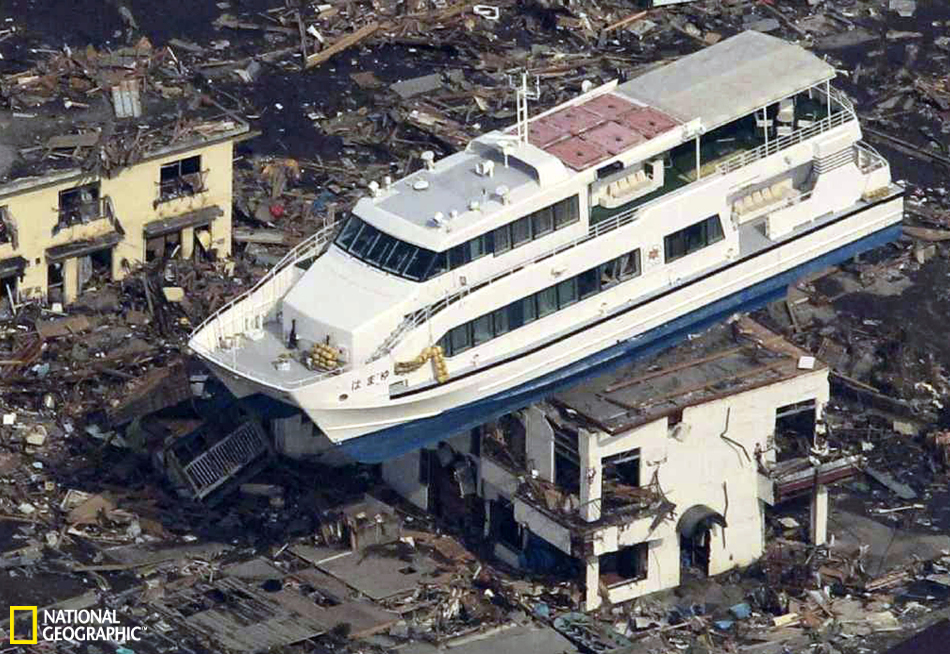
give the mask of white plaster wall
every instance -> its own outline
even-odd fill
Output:
[[[517,491],[520,484],[518,478],[507,470],[486,457],[481,457],[479,466],[480,472],[480,479],[485,490],[485,499],[496,499],[500,495],[509,499],[512,498]],[[489,489],[494,496],[488,497]]]
[[[534,469],[538,471],[538,475],[541,479],[554,483],[555,477],[554,432],[542,411],[535,406],[530,406],[524,412],[524,420],[526,431],[526,456],[529,469]]]
[[[513,504],[515,520],[520,524],[527,525],[532,532],[569,556],[573,554],[571,546],[571,532],[568,528],[516,497]]]
[[[611,602],[625,601],[646,593],[679,585],[679,538],[675,526],[684,511],[697,504],[705,505],[725,516],[728,525],[725,531],[715,526],[711,531],[710,573],[715,575],[733,568],[750,564],[761,555],[764,545],[762,504],[759,497],[757,472],[754,454],[757,443],[764,451],[769,445],[774,431],[775,413],[777,407],[813,399],[820,405],[828,402],[827,370],[819,370],[779,383],[685,409],[678,439],[670,437],[666,417],[619,436],[593,434],[586,449],[586,464],[594,469],[590,496],[600,497],[601,460],[605,457],[639,447],[641,451],[641,481],[645,485],[651,482],[655,470],[661,489],[676,506],[675,520],[663,522],[651,531],[652,517],[642,518],[620,526],[605,527],[597,532],[593,540],[593,553],[599,555],[642,542],[650,541],[649,569],[647,579],[609,590]],[[588,610],[600,604],[599,590],[587,586]],[[725,441],[720,435],[724,434],[743,447]]]
[[[428,486],[423,484],[419,483],[419,470],[421,450],[417,450],[404,455],[382,462],[382,476],[385,482],[401,496],[424,511],[428,509]]]

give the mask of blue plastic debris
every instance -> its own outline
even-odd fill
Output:
[[[748,618],[751,616],[751,606],[747,603],[741,603],[730,607],[729,611],[736,617],[736,618],[740,620]]]
[[[733,620],[720,620],[714,622],[714,626],[718,629],[722,631],[726,631],[730,630],[735,623]]]

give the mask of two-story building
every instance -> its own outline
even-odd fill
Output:
[[[0,282],[4,301],[33,298],[70,303],[95,277],[117,280],[138,264],[166,256],[190,257],[196,253],[222,257],[230,255],[233,144],[248,135],[248,125],[178,77],[166,49],[153,49],[147,43],[113,53],[77,52],[50,55],[33,68],[0,79]]]
[[[812,495],[812,541],[824,542],[827,516],[827,484],[854,474],[859,462],[822,449],[821,412],[829,397],[828,368],[804,352],[746,317],[729,324],[721,324],[668,351],[584,383],[514,416],[442,443],[437,450],[416,452],[383,464],[383,476],[390,485],[416,505],[457,521],[464,510],[481,520],[484,536],[492,540],[496,557],[518,567],[571,574],[582,591],[582,606],[586,611],[678,585],[686,575],[713,575],[753,563],[765,551],[765,507],[795,496]],[[811,445],[807,457],[782,446],[782,434],[793,428]]]

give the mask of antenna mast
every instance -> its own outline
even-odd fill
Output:
[[[509,84],[516,90],[517,110],[517,130],[518,140],[522,143],[528,144],[528,131],[529,121],[528,100],[538,100],[540,96],[540,90],[539,77],[536,76],[534,89],[530,89],[528,85],[528,74],[525,69],[521,74],[520,84],[509,78]]]

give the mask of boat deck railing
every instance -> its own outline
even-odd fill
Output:
[[[863,174],[868,174],[874,171],[888,166],[887,160],[874,148],[868,144],[863,142],[855,143],[857,158],[857,165]]]
[[[801,128],[786,135],[775,138],[766,143],[751,150],[741,152],[721,163],[717,167],[718,172],[725,174],[730,173],[788,148],[808,140],[820,134],[852,121],[856,121],[857,117],[852,104],[843,94],[832,87],[831,92],[831,99],[838,106],[839,110],[807,127]]]
[[[322,254],[331,241],[337,225],[327,225],[294,247],[251,288],[228,302],[211,314],[193,331],[189,346],[200,354],[209,355],[219,348],[233,346],[229,341],[244,333],[260,331],[270,315],[275,311],[278,303],[298,278],[294,270],[297,264],[311,260]]]

